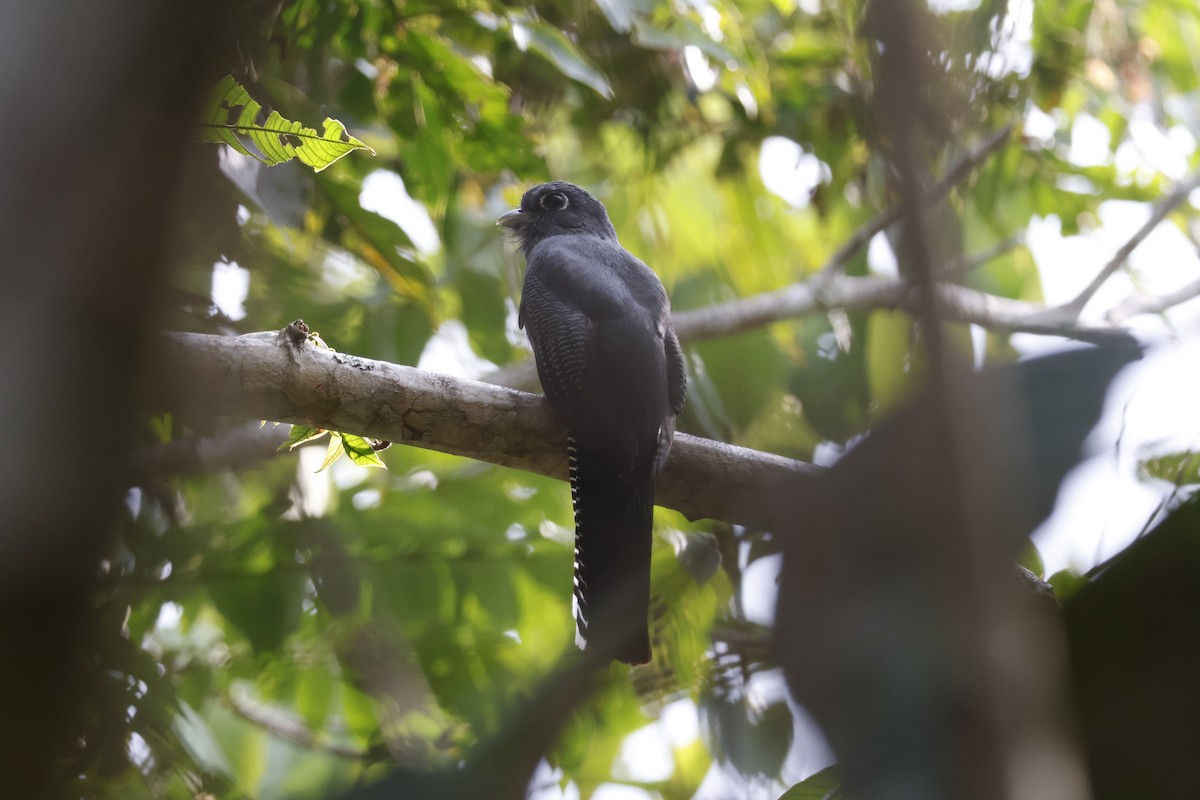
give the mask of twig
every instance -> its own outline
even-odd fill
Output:
[[[1161,295],[1150,295],[1127,298],[1108,312],[1105,319],[1112,324],[1120,324],[1125,320],[1136,315],[1160,313],[1168,309],[1200,296],[1200,279],[1196,279],[1173,292],[1166,293]]]
[[[366,757],[366,751],[349,745],[318,741],[317,737],[304,723],[284,712],[261,704],[230,691],[223,696],[230,708],[241,717],[265,729],[276,736],[303,747],[321,751],[347,760],[360,760]]]
[[[1200,172],[1194,174],[1182,183],[1169,195],[1156,204],[1149,219],[1130,239],[1123,244],[1087,287],[1076,297],[1059,308],[1065,312],[1069,312],[1076,319],[1087,304],[1104,283],[1118,270],[1122,267],[1135,249],[1166,217],[1169,213],[1186,200],[1191,192],[1200,186]]]
[[[935,271],[935,278],[940,281],[958,281],[1002,255],[1025,244],[1025,236],[1023,232],[1019,232],[1002,240],[991,246],[972,254],[957,258]]]
[[[995,151],[1006,142],[1014,127],[1010,124],[991,135],[952,166],[945,176],[933,186],[922,194],[921,200],[922,204],[931,204],[945,197],[953,187],[962,181]],[[827,280],[877,234],[899,220],[903,213],[903,204],[897,203],[864,224],[850,236],[814,275],[814,279]]]

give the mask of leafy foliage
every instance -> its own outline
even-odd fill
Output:
[[[877,84],[858,1],[674,4],[659,0],[546,0],[523,7],[493,0],[447,3],[301,0],[278,5],[239,33],[246,60],[213,96],[206,137],[236,150],[197,148],[197,202],[212,213],[182,224],[173,327],[225,332],[279,329],[298,316],[317,324],[339,350],[412,365],[448,349],[479,373],[529,358],[514,318],[521,273],[492,223],[529,183],[555,176],[588,186],[605,202],[624,244],[661,274],[677,310],[696,309],[810,278],[853,231],[897,200],[887,137],[869,113]],[[321,473],[320,430],[295,428],[288,443],[301,455],[219,467],[197,477],[153,476],[131,490],[118,541],[105,565],[91,720],[65,764],[84,796],[320,797],[377,779],[396,764],[420,772],[457,765],[571,648],[571,507],[561,482],[401,446],[377,454],[358,438],[334,433],[327,453],[350,453]],[[1189,3],[1094,4],[1088,0],[1038,0],[1026,42],[1017,4],[987,1],[933,18],[953,90],[942,99],[952,123],[921,163],[936,178],[981,139],[1011,121],[1019,133],[935,208],[938,256],[949,263],[1021,234],[1033,220],[1056,217],[1064,234],[1094,228],[1103,200],[1158,198],[1167,176],[1115,166],[1132,118],[1145,113],[1165,130],[1193,128],[1199,113],[1195,66],[1180,31],[1200,36],[1200,12]],[[624,782],[667,797],[692,797],[710,774],[778,793],[799,778],[786,765],[795,725],[761,620],[746,609],[749,572],[767,568],[779,545],[770,535],[655,510],[656,660],[633,674],[614,667],[547,759],[555,780],[589,797],[602,783]],[[908,399],[925,376],[919,328],[901,312],[852,310],[808,317],[686,347],[692,382],[681,430],[804,459],[843,449]],[[1018,300],[1039,301],[1044,291],[1029,251],[1020,245],[959,276],[963,286]],[[671,744],[669,777],[658,781],[630,768],[627,741],[679,710],[697,715],[699,733]],[[1092,116],[1110,132],[1104,164],[1083,167],[1070,157],[1073,125]],[[146,425],[145,447],[219,432],[222,421],[173,418]],[[245,300],[212,306],[214,265],[249,273]],[[1151,476],[1194,483],[1195,457],[1182,455],[1146,463]],[[787,797],[839,797],[826,770],[791,788]],[[782,195],[770,174],[793,164],[811,172],[798,195]],[[1007,334],[987,331],[980,352],[987,363],[1013,359]],[[863,276],[874,267],[863,251],[846,268]],[[321,132],[288,120],[317,118],[333,111]],[[902,225],[875,244],[901,249]],[[959,328],[950,339],[969,355],[969,332]],[[1060,574],[1054,586],[1064,593],[1080,583]],[[389,470],[365,470],[358,459],[385,461]],[[772,146],[790,155],[759,167]],[[341,158],[357,148],[376,158]]]

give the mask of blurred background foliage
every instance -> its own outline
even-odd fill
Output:
[[[493,224],[530,184],[555,177],[585,185],[605,202],[625,246],[657,270],[679,311],[775,289],[813,274],[853,231],[896,200],[883,155],[891,144],[868,114],[875,86],[860,0],[549,0],[521,6],[486,0],[439,2],[293,0],[246,4],[233,73],[261,103],[309,125],[333,115],[379,155],[352,154],[318,175],[293,163],[268,169],[199,144],[188,194],[203,212],[181,225],[175,306],[163,312],[164,327],[226,333],[276,329],[302,317],[339,351],[478,376],[529,357],[514,320],[522,267]],[[340,463],[319,475],[321,448],[192,477],[152,476],[130,490],[116,548],[106,562],[89,722],[67,764],[82,797],[323,797],[401,765],[421,769],[454,765],[570,647],[571,519],[567,489],[551,479],[401,446],[386,451],[387,472]],[[981,0],[934,4],[937,42],[954,91],[927,101],[949,111],[925,162],[935,179],[987,135],[1015,123],[1015,136],[935,209],[943,258],[966,257],[1021,235],[1034,216],[1057,215],[1065,232],[1094,227],[1102,199],[1160,197],[1164,175],[1080,164],[1068,157],[1074,120],[1084,113],[1103,123],[1115,154],[1136,118],[1169,130],[1197,130],[1200,102],[1192,43],[1200,40],[1200,13],[1194,3],[1141,0]],[[538,779],[591,796],[602,784],[625,783],[661,797],[692,797],[716,769],[741,793],[774,796],[828,759],[792,746],[797,724],[762,634],[772,579],[743,580],[776,551],[768,534],[656,510],[654,664],[633,672],[613,666],[602,693],[577,715]],[[912,321],[900,312],[848,312],[807,317],[685,347],[693,382],[680,430],[811,461],[819,445],[836,451],[907,397],[921,378]],[[1040,276],[1028,250],[1018,244],[961,276],[965,284],[1006,298],[1040,300]],[[695,722],[672,726],[657,777],[632,768],[622,748],[669,716]],[[145,427],[146,448],[245,424],[158,416]],[[988,362],[1014,357],[1005,335],[989,332],[981,353]],[[776,172],[795,171],[803,191],[788,195],[770,187]],[[870,271],[865,249],[847,265],[851,275]],[[213,297],[243,281],[242,304]]]

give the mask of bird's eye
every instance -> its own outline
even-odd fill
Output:
[[[551,192],[541,198],[540,203],[543,209],[554,211],[565,209],[568,205],[569,201],[565,194],[558,192]]]

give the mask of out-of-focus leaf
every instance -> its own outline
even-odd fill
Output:
[[[188,704],[182,703],[181,712],[176,719],[175,726],[176,732],[194,760],[205,769],[233,778],[232,769],[221,748],[208,725]]]
[[[821,770],[793,786],[780,796],[779,800],[848,800],[848,796],[842,791],[842,782],[835,765]]]
[[[787,360],[774,339],[765,331],[759,330],[733,337],[710,340],[696,344],[691,348],[702,359],[705,370],[713,383],[730,423],[738,430],[748,427],[757,415],[780,390],[780,385],[788,367]]]
[[[255,787],[260,786],[268,766],[268,756],[271,745],[271,734],[266,730],[237,715],[224,703],[214,703],[210,702],[206,715],[206,720],[214,737],[221,747],[224,757],[228,760],[235,783],[248,797],[256,794]]]
[[[431,288],[433,279],[428,269],[417,260],[415,247],[401,227],[383,216],[363,209],[359,203],[360,188],[331,178],[318,181],[318,186],[334,203],[344,224],[340,243],[359,256],[382,276],[394,292],[415,302],[429,314],[435,314]]]
[[[694,46],[721,64],[733,63],[737,60],[730,51],[715,41],[690,20],[676,20],[671,29],[654,27],[639,18],[634,24],[635,41],[641,47],[676,51],[688,46]]]
[[[1079,589],[1088,584],[1088,579],[1085,575],[1081,575],[1077,572],[1069,569],[1063,569],[1048,577],[1048,581],[1054,589],[1055,597],[1061,602],[1067,602]]]
[[[545,58],[566,76],[586,85],[602,97],[610,100],[613,96],[613,91],[607,79],[563,32],[534,17],[527,11],[509,12],[509,20],[514,30],[514,40],[527,42],[527,47]]]
[[[238,576],[214,585],[209,590],[214,603],[223,616],[244,633],[256,652],[263,653],[278,651],[287,635],[293,631],[299,621],[303,596],[303,577],[297,573],[273,572],[260,575]]]
[[[925,362],[917,351],[922,345],[915,343],[915,331],[913,319],[906,314],[887,311],[874,311],[867,320],[866,372],[872,398],[882,412],[887,413],[904,404],[923,383]]]
[[[596,5],[600,7],[613,29],[622,34],[628,33],[636,17],[651,8],[651,4],[643,0],[596,0]]]
[[[713,697],[705,700],[704,707],[714,726],[713,732],[721,749],[736,769],[745,775],[778,776],[793,737],[793,717],[786,703],[778,702],[763,708],[753,708],[742,698],[719,698]]]
[[[1191,485],[1200,484],[1200,453],[1192,452],[1177,452],[1143,459],[1138,464],[1137,471],[1138,477],[1143,480],[1161,480],[1174,485]]]
[[[505,302],[508,290],[497,276],[472,269],[461,269],[457,273],[455,282],[462,301],[462,319],[468,330],[470,341],[479,351],[482,356],[496,363],[509,362],[514,349],[507,336],[506,327],[508,312]]]
[[[804,320],[796,336],[795,357],[800,363],[790,377],[789,388],[800,405],[796,409],[821,438],[843,443],[866,429],[871,398],[870,386],[866,373],[867,349],[864,345],[869,315],[848,315],[849,347],[845,349],[829,318],[812,318]]]
[[[336,683],[329,664],[319,663],[312,668],[302,670],[297,681],[294,701],[295,707],[311,730],[318,731],[323,728],[333,702]]]
[[[1028,542],[1016,560],[1018,565],[1026,569],[1034,575],[1040,577],[1044,575],[1044,565],[1039,552],[1032,542]]]

